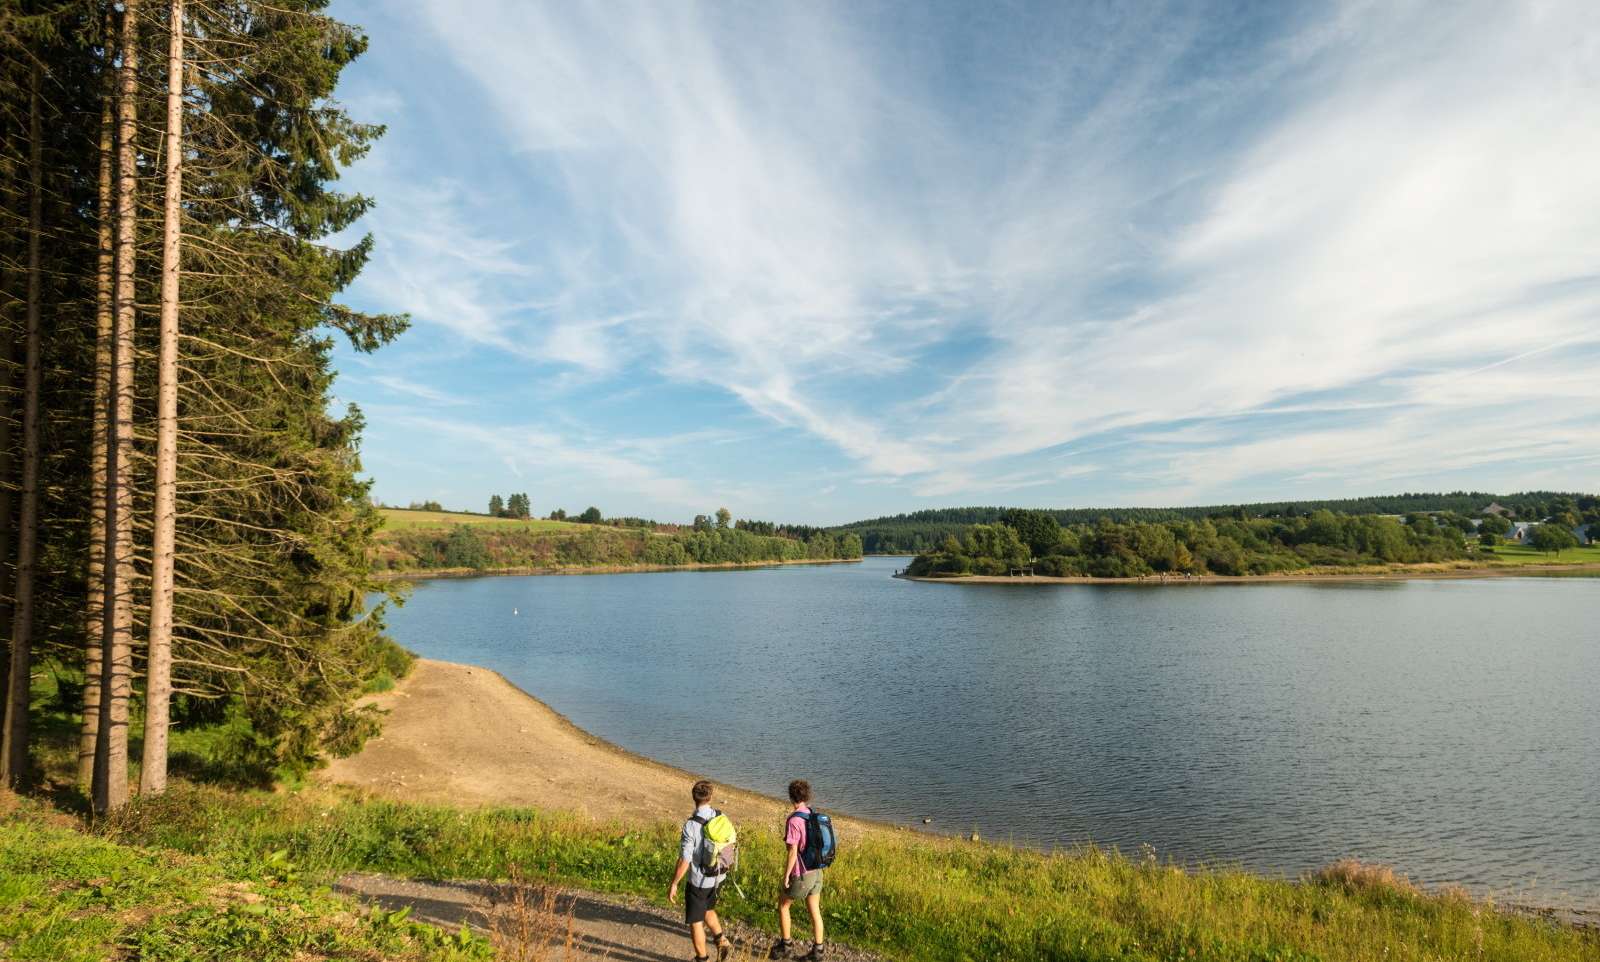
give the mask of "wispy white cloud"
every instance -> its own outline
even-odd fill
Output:
[[[453,180],[385,185],[375,296],[486,349],[565,366],[586,383],[627,385],[637,371],[726,391],[764,419],[828,443],[873,480],[924,498],[1021,491],[1047,501],[1087,484],[1132,500],[1150,491],[1199,497],[1267,477],[1343,490],[1416,475],[1577,456],[1600,429],[1583,363],[1600,343],[1600,58],[1600,24],[1587,0],[1508,4],[1339,3],[1241,25],[1193,8],[1025,9],[980,37],[922,11],[889,28],[859,6],[729,7],[417,0],[407,8],[490,110],[484,124],[515,147],[529,217],[480,216],[520,201],[501,182],[495,197]],[[584,466],[616,484],[693,485],[639,469],[649,453]],[[577,468],[581,451],[534,434],[523,439]],[[1575,413],[1534,427],[1521,420],[1541,403]],[[1485,427],[1517,437],[1484,441]]]
[[[395,375],[380,374],[369,376],[371,381],[397,393],[412,396],[444,406],[458,406],[472,403],[469,399],[460,397],[416,381]]]
[[[517,479],[532,471],[546,484],[560,484],[574,474],[596,486],[590,489],[593,495],[648,491],[653,503],[683,510],[704,510],[707,494],[699,484],[663,472],[639,460],[550,431],[541,425],[491,426],[398,408],[382,412],[389,424],[406,429],[414,440],[423,438],[440,447],[492,453]]]

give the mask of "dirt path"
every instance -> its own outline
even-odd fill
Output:
[[[334,888],[390,910],[410,908],[410,917],[454,931],[464,924],[492,940],[507,957],[564,962],[605,958],[614,962],[675,962],[692,956],[680,910],[640,901],[565,890],[524,889],[520,909],[515,888],[483,882],[437,882],[406,880],[360,873],[344,876]],[[772,935],[738,923],[729,923],[726,929],[737,945],[729,960],[757,960],[771,958]],[[829,962],[873,962],[879,957],[841,945],[829,944]]]
[[[323,780],[360,787],[388,796],[412,801],[469,806],[507,805],[579,812],[599,820],[651,822],[685,817],[691,808],[689,789],[698,776],[623,750],[583,731],[494,672],[471,666],[418,658],[410,674],[393,690],[370,699],[389,712],[383,732],[354,757],[336,760],[320,775]],[[771,797],[719,785],[714,803],[743,825],[771,824],[775,833],[789,805]],[[877,831],[882,828],[846,819],[851,830]]]
[[[653,822],[685,816],[690,806],[688,791],[697,776],[629,753],[589,734],[490,670],[421,658],[397,688],[370,700],[389,711],[383,732],[354,757],[335,761],[319,778],[404,800],[464,806],[503,805],[574,811],[601,820]],[[620,962],[663,962],[691,957],[680,909],[568,890],[537,912],[541,953],[509,956],[559,960],[611,959]],[[434,882],[353,873],[340,881],[340,890],[391,909],[410,907],[413,917],[455,930],[464,922],[483,932],[513,929],[517,912],[506,888],[485,881]],[[775,832],[788,805],[752,793],[720,786],[714,803],[743,825],[770,824]],[[766,959],[772,936],[746,926],[732,926],[741,949],[732,959]],[[841,945],[830,945],[829,958],[851,962],[876,958]],[[883,831],[885,827],[840,819],[852,832]],[[573,935],[570,950],[565,935],[568,914]]]

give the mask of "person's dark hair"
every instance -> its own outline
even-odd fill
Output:
[[[792,803],[808,802],[811,798],[811,788],[808,782],[804,780],[798,779],[791,782],[788,787],[788,794]]]
[[[713,786],[711,782],[707,780],[700,780],[693,785],[691,793],[693,801],[697,804],[705,804],[711,799],[713,791]]]

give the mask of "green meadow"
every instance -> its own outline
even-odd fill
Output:
[[[426,511],[396,508],[380,508],[379,513],[384,517],[384,530],[443,529],[459,524],[490,525],[510,530],[537,531],[553,531],[577,529],[583,527],[573,522],[542,519],[518,519],[459,512]]]

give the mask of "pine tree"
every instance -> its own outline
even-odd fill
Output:
[[[132,689],[134,557],[134,423],[136,344],[136,143],[139,55],[139,0],[124,0],[119,29],[115,135],[116,157],[114,200],[114,267],[112,349],[112,376],[107,447],[106,536],[100,675],[100,704],[92,792],[94,809],[103,813],[121,807],[128,799],[128,707]]]
[[[140,783],[141,795],[160,795],[166,787],[172,652],[178,413],[177,400],[181,236],[180,215],[182,192],[184,60],[184,0],[170,0],[168,7],[167,104],[164,156],[166,163],[160,296],[156,472],[150,608],[145,697],[145,724]]]
[[[0,779],[11,788],[21,788],[29,774],[28,733],[31,690],[31,662],[35,613],[35,589],[39,512],[41,359],[42,349],[42,261],[44,189],[44,173],[41,88],[43,70],[36,64],[30,73],[29,113],[29,214],[26,313],[22,477],[16,560],[7,703],[0,763]]]
[[[106,596],[105,571],[107,524],[107,486],[109,410],[113,361],[113,311],[114,251],[112,229],[113,128],[111,70],[103,70],[99,134],[97,143],[95,299],[94,304],[95,332],[91,403],[90,469],[88,499],[90,505],[85,593],[87,625],[84,635],[84,687],[82,720],[78,757],[78,783],[87,790],[93,784],[100,705],[102,642]],[[104,41],[109,47],[112,24],[109,7],[104,20]]]
[[[496,494],[490,497],[489,501],[488,512],[491,517],[503,517],[506,513],[505,503],[500,495]]]
[[[354,122],[328,99],[342,69],[366,46],[358,32],[323,15],[324,0],[200,0],[182,5],[101,0],[42,0],[0,6],[0,398],[0,582],[20,574],[22,585],[0,584],[0,605],[30,597],[32,606],[0,609],[0,633],[29,643],[6,646],[8,723],[0,722],[7,775],[25,768],[29,672],[17,662],[51,662],[69,699],[72,673],[82,669],[85,711],[78,765],[100,812],[127,799],[127,721],[139,695],[133,640],[149,632],[143,692],[148,729],[142,791],[158,792],[165,759],[160,715],[169,676],[173,725],[241,710],[250,727],[239,747],[260,764],[303,767],[331,746],[351,746],[374,722],[351,704],[387,647],[367,599],[383,590],[370,576],[367,552],[379,519],[358,476],[359,410],[330,416],[332,330],[346,335],[358,350],[372,351],[405,329],[404,317],[362,315],[334,302],[368,257],[370,239],[342,251],[326,245],[370,207],[370,200],[327,190],[340,167],[358,158],[381,129]],[[136,327],[138,304],[161,303],[161,324]],[[31,243],[38,282],[27,294]],[[38,528],[30,561],[22,534]],[[140,116],[164,116],[164,124],[139,127]],[[29,130],[29,109],[43,120],[39,134]],[[44,201],[30,224],[30,192]],[[33,524],[23,522],[31,489]]]

